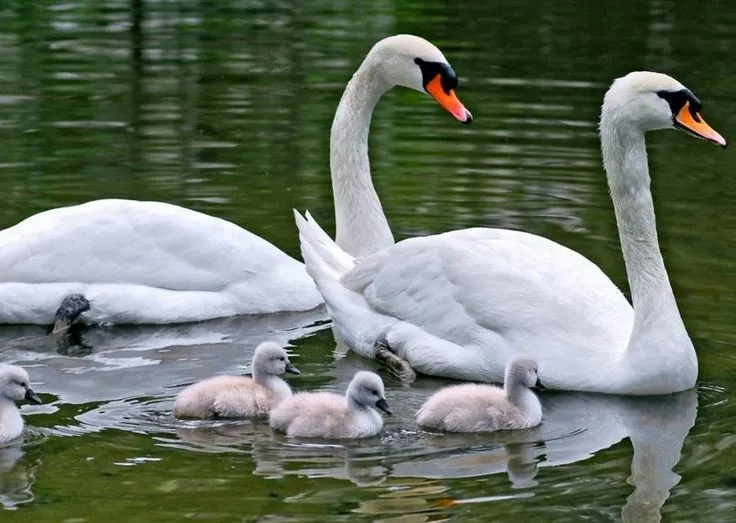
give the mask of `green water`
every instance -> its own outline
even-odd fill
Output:
[[[458,93],[477,121],[463,128],[427,98],[405,90],[392,91],[379,104],[370,134],[374,178],[397,239],[476,225],[507,227],[543,234],[588,256],[625,289],[626,281],[595,132],[601,97],[612,79],[634,69],[660,70],[676,77],[701,97],[704,117],[729,140],[736,139],[733,55],[736,50],[736,4],[725,1],[497,1],[493,3],[389,0],[173,1],[7,1],[0,6],[0,226],[7,226],[44,209],[105,197],[165,200],[232,220],[296,255],[298,248],[290,208],[309,208],[329,231],[334,227],[328,167],[328,129],[343,87],[371,45],[382,36],[402,32],[420,34],[440,46],[461,78]],[[295,389],[343,390],[353,373],[373,363],[337,352],[323,313],[246,318],[164,328],[111,328],[88,331],[82,347],[59,347],[38,327],[1,327],[0,360],[26,365],[46,404],[22,408],[30,428],[23,444],[0,450],[0,516],[1,522],[360,521],[624,521],[736,522],[736,335],[734,182],[736,155],[680,134],[660,132],[648,138],[661,244],[685,322],[699,352],[700,376],[697,390],[665,398],[624,398],[577,394],[542,394],[545,422],[537,429],[512,434],[444,437],[418,433],[410,415],[442,381],[423,378],[409,388],[386,380],[393,411],[381,437],[343,445],[308,445],[275,436],[262,423],[179,423],[169,416],[174,395],[187,383],[223,371],[237,372],[263,337],[292,342],[302,375],[290,380]]]

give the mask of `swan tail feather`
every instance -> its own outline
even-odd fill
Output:
[[[353,268],[355,262],[354,258],[340,248],[319,225],[308,212],[303,216],[294,209],[294,215],[299,234],[301,252],[308,272],[318,285],[325,280],[339,281],[344,274]]]

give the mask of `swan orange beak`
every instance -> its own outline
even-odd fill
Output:
[[[451,114],[459,121],[467,125],[472,122],[472,114],[465,108],[456,95],[453,88],[446,92],[442,85],[442,78],[439,73],[434,79],[427,83],[426,88],[427,92],[446,110]]]
[[[707,124],[697,112],[693,113],[690,110],[690,102],[687,100],[674,119],[676,127],[680,128],[695,136],[712,142],[724,148],[727,146],[726,140],[717,132]]]

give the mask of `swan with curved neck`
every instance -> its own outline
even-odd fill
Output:
[[[701,102],[679,82],[664,74],[637,71],[615,81],[605,95],[600,122],[601,145],[634,306],[596,265],[578,253],[542,237],[518,231],[476,228],[405,240],[356,262],[334,244],[311,218],[296,217],[307,270],[313,276],[333,318],[333,329],[350,348],[368,357],[379,357],[389,363],[403,359],[421,373],[471,380],[500,381],[507,361],[518,355],[526,355],[538,361],[540,382],[549,388],[632,394],[663,394],[692,388],[697,378],[697,355],[681,319],[658,244],[645,145],[645,132],[673,127],[725,147],[727,142],[700,117]]]
[[[359,258],[394,244],[393,236],[372,181],[368,153],[368,137],[372,114],[375,106],[383,94],[395,86],[404,86],[430,95],[459,121],[470,125],[473,116],[461,103],[455,93],[458,83],[457,76],[439,49],[424,39],[411,35],[395,35],[384,39],[375,44],[348,84],[341,99],[332,125],[330,147],[330,163],[335,209],[336,243],[348,253]]]
[[[87,323],[146,323],[161,324],[200,321],[236,315],[311,310],[324,302],[303,265],[265,240],[229,222],[167,203],[124,200],[98,200],[75,206],[41,212],[0,233],[0,323],[54,323],[54,333],[63,333],[76,321]],[[338,243],[355,255],[367,255],[394,242],[371,180],[367,149],[367,139],[372,111],[381,94],[399,84],[429,94],[458,119],[469,124],[471,116],[454,94],[458,79],[440,51],[428,41],[409,35],[397,35],[378,42],[350,81],[337,110],[331,134],[331,166],[335,201]]]

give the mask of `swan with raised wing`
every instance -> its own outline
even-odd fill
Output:
[[[147,323],[160,324],[199,321],[235,315],[310,310],[321,304],[323,300],[303,265],[265,240],[225,220],[166,203],[109,199],[41,212],[0,233],[0,323],[55,323],[55,332],[65,331],[74,320],[89,323]],[[440,51],[428,41],[412,35],[397,35],[383,39],[374,46],[348,84],[337,109],[331,131],[330,164],[334,195],[338,245],[353,255],[363,256],[393,244],[393,237],[371,180],[367,142],[372,112],[381,95],[398,84],[429,94],[457,119],[468,124],[472,118],[455,94],[458,78]]]
[[[646,131],[676,128],[725,147],[727,142],[700,117],[701,103],[693,93],[668,75],[650,72],[634,72],[614,81],[604,98],[600,122],[601,146],[632,296],[633,308],[618,288],[597,266],[580,254],[543,237],[513,230],[474,228],[406,240],[358,260],[334,244],[311,217],[297,216],[302,252],[308,269],[325,299],[337,338],[360,354],[389,361],[403,360],[421,373],[478,381],[501,381],[506,364],[516,355],[525,355],[538,361],[540,382],[548,388],[630,394],[662,394],[689,389],[696,383],[698,364],[695,350],[680,315],[658,244],[645,143]]]

